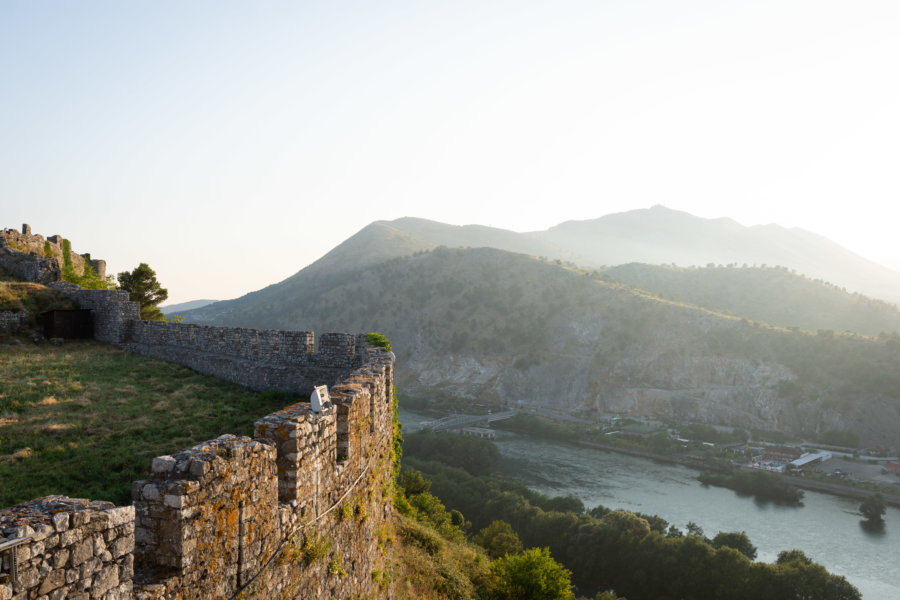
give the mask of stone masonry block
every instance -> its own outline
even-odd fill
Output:
[[[152,471],[155,473],[166,473],[174,470],[176,463],[175,459],[170,456],[166,455],[154,458],[152,462]]]

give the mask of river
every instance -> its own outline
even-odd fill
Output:
[[[897,600],[900,596],[900,581],[894,575],[895,560],[900,556],[900,509],[888,507],[884,532],[876,534],[867,532],[861,527],[857,501],[809,491],[805,491],[804,506],[796,508],[758,502],[727,489],[701,486],[696,480],[697,472],[686,467],[659,463],[646,459],[555,442],[498,430],[496,442],[503,457],[506,474],[521,481],[536,491],[549,495],[574,495],[589,508],[602,504],[606,507],[659,515],[683,530],[687,522],[692,521],[702,527],[709,538],[721,531],[745,531],[758,549],[757,561],[773,562],[780,551],[797,548],[833,573],[844,576],[859,589],[865,600]],[[429,418],[401,409],[400,416],[406,430],[416,430],[420,422]]]

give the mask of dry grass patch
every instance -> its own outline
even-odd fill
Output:
[[[31,457],[33,455],[33,451],[30,447],[25,447],[20,449],[13,453],[9,455],[0,455],[0,463],[5,463],[20,462]]]
[[[40,426],[38,429],[45,433],[57,433],[69,430],[75,426],[71,424],[53,423]]]
[[[479,596],[477,585],[488,577],[489,560],[480,548],[442,538],[436,531],[422,524],[401,516],[397,525],[398,534],[390,552],[392,558],[391,583],[396,600],[477,600]],[[437,548],[425,548],[420,539],[434,537],[440,541]]]
[[[190,384],[184,386],[173,392],[170,396],[173,400],[178,399],[193,400],[196,395],[202,388],[196,384]]]
[[[40,284],[28,282],[12,282],[0,281],[0,311],[26,311],[34,315],[54,309],[70,309],[77,308],[74,302],[58,291]]]

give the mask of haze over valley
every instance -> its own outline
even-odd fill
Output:
[[[660,207],[564,226],[582,233],[562,236],[555,229],[525,235],[481,226],[456,227],[413,218],[373,223],[289,279],[235,300],[215,303],[183,314],[188,322],[250,327],[307,330],[383,331],[394,343],[399,358],[398,377],[407,395],[507,404],[544,405],[575,412],[667,419],[676,422],[692,420],[741,428],[784,431],[814,439],[828,432],[853,431],[865,445],[893,446],[900,430],[900,360],[894,332],[900,331],[900,312],[894,304],[842,289],[850,283],[890,290],[900,276],[812,234],[775,227],[743,228],[728,219],[706,220]],[[803,275],[803,265],[828,265],[831,283]],[[631,262],[655,257],[692,257],[692,262],[659,265]],[[603,267],[618,259],[626,264]],[[617,229],[609,222],[630,224]]]

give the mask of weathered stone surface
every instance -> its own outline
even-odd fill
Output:
[[[92,595],[95,597],[101,597],[109,590],[119,585],[119,569],[114,565],[109,565],[98,572],[94,576],[92,584]]]
[[[77,567],[85,562],[89,558],[93,556],[93,544],[91,540],[84,540],[84,541],[74,545],[71,552],[70,561],[71,566]]]
[[[66,513],[58,513],[54,515],[53,514],[52,518],[56,531],[60,532],[65,531],[69,528],[69,515]]]
[[[143,487],[142,493],[144,498],[148,500],[154,500],[159,499],[160,496],[159,491],[154,484],[148,484]]]
[[[155,473],[163,473],[172,471],[175,468],[176,460],[170,456],[161,456],[153,459],[152,464],[152,471]]]
[[[8,311],[2,311],[0,314],[0,331],[15,331],[29,322],[29,314],[25,311],[16,312]]]
[[[119,560],[124,566],[133,564],[129,553],[133,545],[133,523],[123,522],[130,516],[133,521],[133,507],[116,508],[110,502],[95,502],[58,496],[50,496],[0,511],[0,531],[13,531],[33,536],[19,548],[20,584],[30,590],[28,598],[48,599],[77,597],[79,591],[94,589],[95,573],[111,569],[115,571],[115,577],[104,576],[102,582],[114,582],[113,588],[119,584],[120,565],[113,560],[112,549],[119,553]],[[110,587],[107,594],[119,594]],[[56,533],[58,528],[66,528],[60,533]],[[130,590],[131,581],[126,582]]]
[[[52,570],[44,579],[38,589],[38,593],[42,595],[47,594],[65,584],[65,572],[62,570]]]

